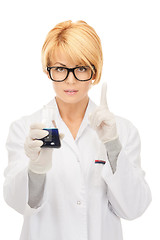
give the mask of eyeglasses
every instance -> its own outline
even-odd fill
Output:
[[[73,68],[69,68],[58,66],[55,66],[51,67],[47,67],[47,71],[49,72],[49,75],[52,81],[58,82],[62,82],[62,81],[66,80],[70,72],[72,72],[75,78],[79,81],[87,81],[91,80],[91,79],[93,75],[93,70],[88,66],[80,66]],[[94,65],[93,68],[94,70]]]

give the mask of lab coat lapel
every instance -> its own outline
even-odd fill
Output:
[[[84,129],[85,130],[89,123],[88,119],[88,115],[91,111],[92,112],[96,105],[89,99],[89,101],[84,117],[79,129],[77,136],[75,140],[74,139],[69,129],[65,123],[62,119],[60,115],[59,111],[55,98],[50,102],[47,104],[50,105],[54,107],[55,109],[54,119],[56,123],[58,130],[59,128],[59,133],[65,134],[64,135],[64,139],[63,137],[62,143],[62,145],[64,141],[75,153],[78,158],[80,157],[80,153],[76,143],[78,139],[83,133]]]
[[[96,105],[89,99],[88,105],[86,111],[82,122],[80,126],[79,130],[77,134],[76,141],[77,141],[79,137],[83,134],[83,132],[89,124],[89,122],[88,117],[91,112],[92,114],[92,112]]]
[[[60,133],[64,134],[64,138],[61,141],[63,146],[63,142],[69,146],[75,153],[78,158],[79,154],[79,151],[75,141],[69,129],[62,119],[61,118],[59,114],[58,119],[59,117],[59,121],[57,121],[57,126],[59,130],[59,134]]]

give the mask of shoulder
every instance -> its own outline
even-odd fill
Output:
[[[122,127],[128,129],[132,128],[136,129],[136,126],[129,120],[120,116],[115,115],[116,121],[118,127]]]
[[[43,105],[41,108],[36,111],[32,113],[21,117],[12,122],[10,127],[12,128],[15,127],[23,128],[24,130],[28,130],[28,129],[32,123],[40,122],[42,121],[43,107]],[[45,105],[50,105],[54,103],[54,100],[51,101]]]
[[[36,121],[36,122],[41,121],[38,119],[41,119],[42,110],[39,110],[29,115],[23,116],[20,118],[15,120],[11,123],[10,128],[12,128],[23,129],[24,131],[27,130],[30,125]]]
[[[122,129],[126,129],[128,131],[133,130],[138,131],[135,125],[129,120],[120,116],[115,115],[116,123],[118,128]]]
[[[134,141],[140,142],[140,139],[138,130],[134,124],[129,120],[119,116],[115,116],[116,120],[117,128],[120,140],[125,144],[129,141],[136,140]]]
[[[30,127],[31,123],[37,122],[39,121],[39,117],[41,114],[41,110],[39,110],[32,114],[27,116],[24,116],[16,120],[11,123],[9,128],[8,135],[6,143],[6,146],[10,148],[11,150],[12,146],[18,145],[22,147],[23,147],[24,143],[25,140],[29,132]]]

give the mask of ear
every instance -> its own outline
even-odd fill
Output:
[[[97,72],[94,66],[94,70],[95,70],[92,77],[92,85],[96,79],[97,75]]]
[[[94,85],[94,83],[96,80],[97,74],[95,74],[97,73],[93,74],[91,81],[92,79],[92,85]]]
[[[48,70],[46,73],[48,78],[50,79],[50,76]]]

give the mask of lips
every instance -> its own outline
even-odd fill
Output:
[[[79,90],[71,89],[66,89],[68,90],[64,90],[64,91],[66,94],[72,96],[70,95],[75,95],[78,91]]]
[[[70,92],[70,93],[74,92],[78,92],[78,90],[70,89],[64,90],[66,92]]]

